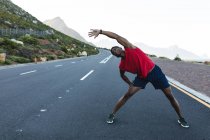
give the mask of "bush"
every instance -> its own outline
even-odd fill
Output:
[[[0,48],[0,53],[5,53],[6,51],[4,49]]]
[[[149,57],[158,57],[156,55],[152,55],[148,54]]]
[[[161,56],[158,58],[163,59],[169,59],[169,58]]]
[[[31,36],[28,35],[22,36],[18,39],[24,42],[25,43],[29,44],[38,45],[39,43],[37,39]]]
[[[3,48],[7,50],[8,49],[18,49],[21,45],[10,40],[11,39],[6,38],[2,40],[1,38],[0,43],[1,48]]]
[[[176,61],[182,61],[180,57],[179,56],[178,54],[174,59]]]
[[[13,63],[14,62],[8,59],[6,59],[4,63],[4,64],[9,65]]]
[[[61,55],[57,57],[59,58],[57,59],[62,59],[67,58],[63,55]]]
[[[67,47],[63,46],[61,46],[61,50],[66,53],[68,53],[68,51]]]
[[[46,58],[47,56],[47,60],[56,60],[57,58],[57,56],[55,55],[47,55]]]
[[[21,63],[28,63],[32,61],[30,59],[18,56],[9,56],[8,59],[14,62]]]

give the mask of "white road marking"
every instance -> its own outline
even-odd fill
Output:
[[[19,75],[23,75],[36,72],[38,70],[32,70],[34,71],[30,71],[22,73]]]
[[[39,111],[44,112],[48,111],[46,110],[48,109],[42,109]]]
[[[70,62],[73,63],[77,63],[75,62]]]
[[[86,78],[92,73],[95,71],[93,70],[90,71],[90,72],[85,75],[85,76],[80,79],[80,80],[84,80]]]
[[[55,67],[60,67],[64,65],[62,65],[55,65]]]
[[[100,62],[100,63],[104,63],[104,64],[109,60],[110,60],[113,55],[111,55],[107,57]]]
[[[17,129],[16,132],[23,132],[23,130],[21,129]]]
[[[63,97],[58,97],[60,99]]]

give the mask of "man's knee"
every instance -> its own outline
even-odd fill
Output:
[[[175,102],[176,101],[175,98],[172,93],[171,90],[167,92],[165,92],[165,94],[167,97],[171,102]]]
[[[125,94],[123,98],[126,100],[130,98],[132,95],[132,94],[128,92],[128,93]]]
[[[138,87],[130,87],[128,91],[124,96],[123,99],[126,100],[130,98],[132,96],[138,91],[139,91],[140,88]]]

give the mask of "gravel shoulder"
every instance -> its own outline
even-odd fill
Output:
[[[180,61],[167,60],[167,59],[152,58],[153,61],[159,66],[160,66],[163,72],[170,77],[178,81],[184,85],[186,85],[186,86],[210,97],[210,66],[203,64],[195,63]]]

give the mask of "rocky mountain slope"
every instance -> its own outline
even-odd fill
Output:
[[[89,55],[96,54],[99,52],[97,48],[89,44],[85,43],[73,38],[66,35],[46,25],[41,22],[36,18],[26,11],[16,5],[9,0],[0,0],[0,54],[2,53],[6,54],[6,58],[1,60],[0,59],[0,64],[4,64],[23,63],[32,62],[36,60],[40,61],[45,60],[59,59],[80,56],[81,54],[85,54]],[[85,51],[87,53],[81,53]]]
[[[44,23],[49,26],[67,35],[77,39],[81,41],[86,42],[86,41],[79,33],[72,29],[68,27],[67,26],[64,22],[60,17],[56,17],[56,18],[44,21],[43,23]]]

